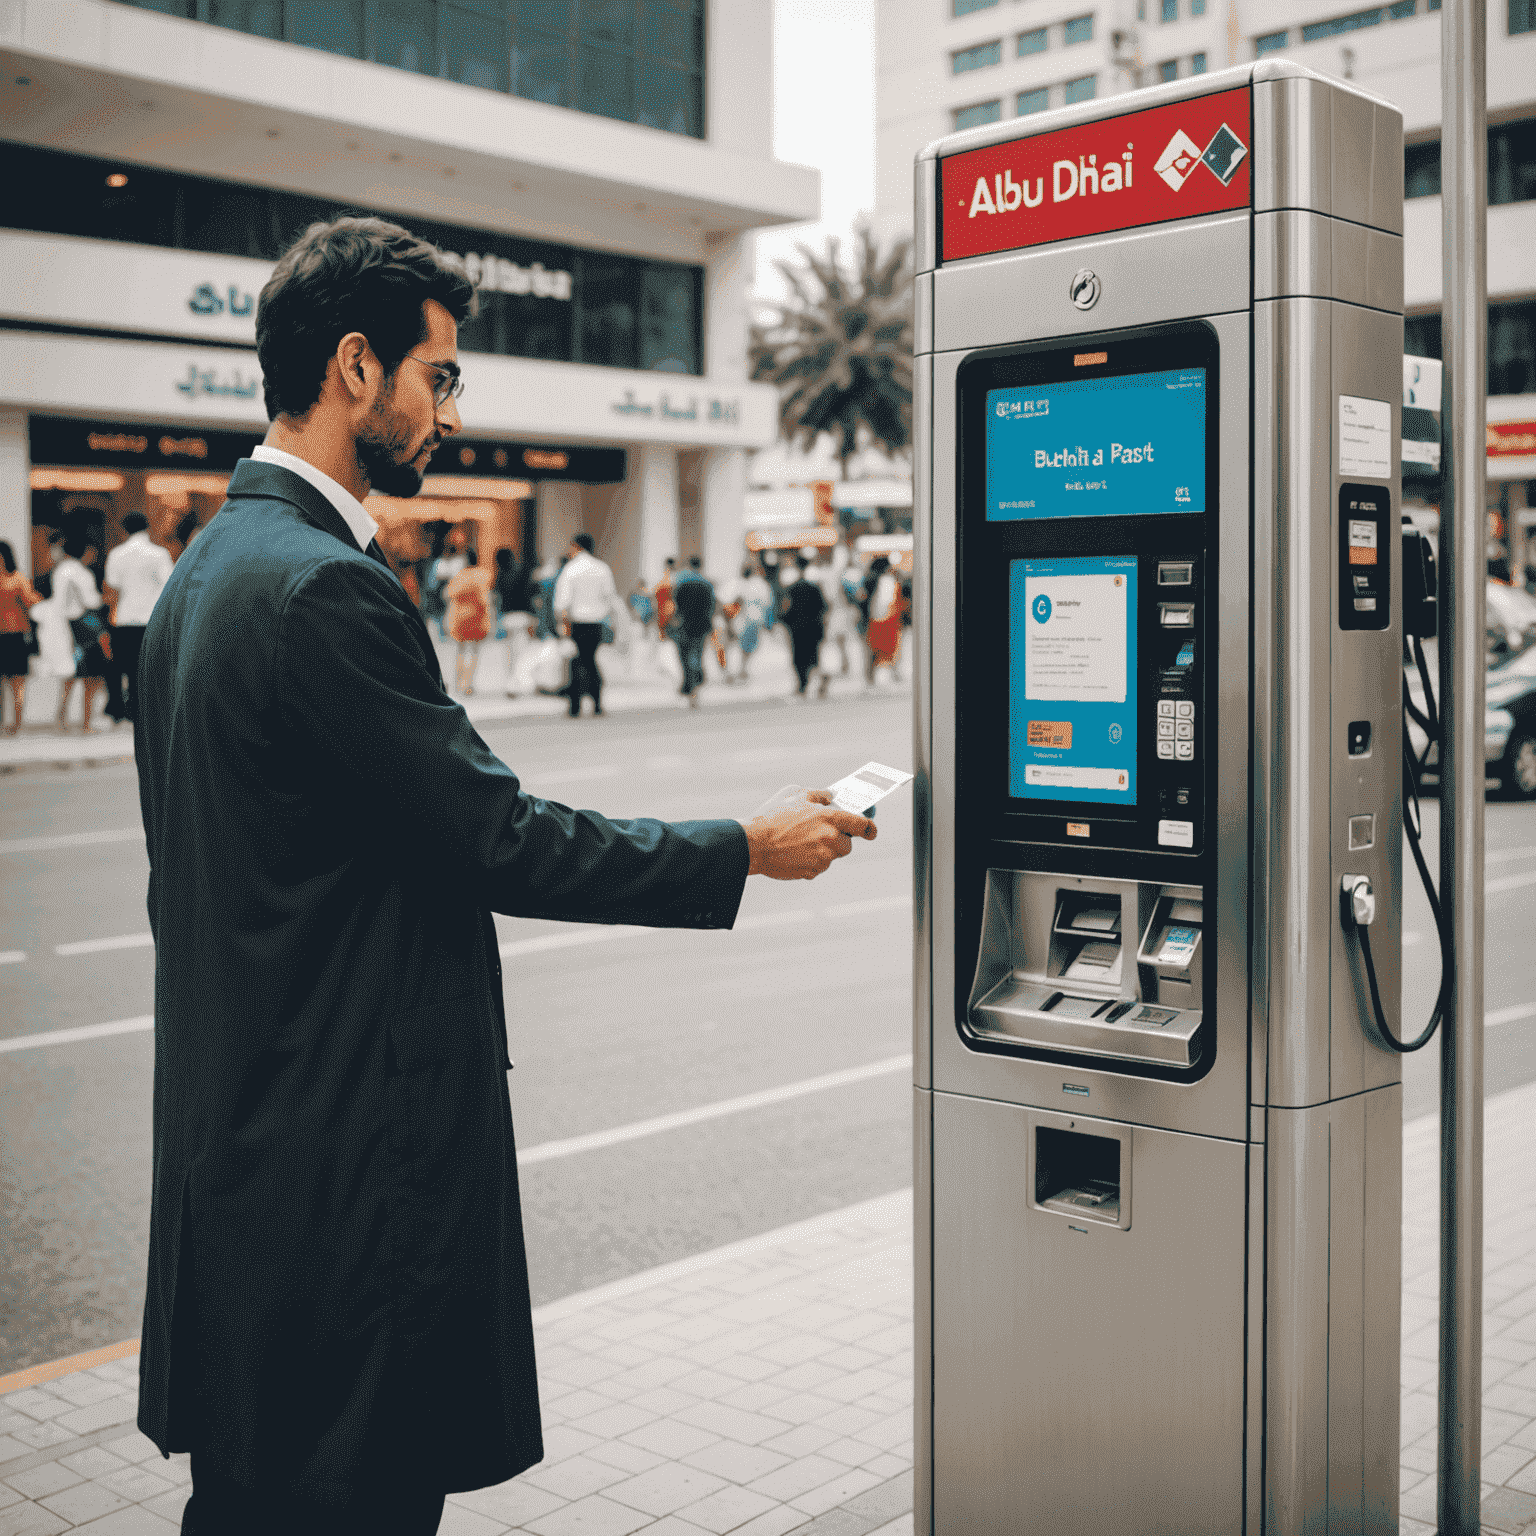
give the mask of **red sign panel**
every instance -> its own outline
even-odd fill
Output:
[[[947,260],[1047,243],[1248,206],[1251,200],[1250,123],[1249,91],[1243,87],[945,157],[941,167],[942,257]]]
[[[1488,457],[1503,457],[1536,455],[1536,421],[1486,422],[1486,449]]]

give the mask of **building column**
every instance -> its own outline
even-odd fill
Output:
[[[30,464],[27,413],[18,411],[0,411],[0,537],[10,544],[20,571],[31,575],[31,515]]]
[[[679,554],[679,495],[677,450],[670,444],[643,444],[629,449],[635,463],[631,476],[634,489],[632,512],[638,535],[636,573],[653,586],[661,575],[664,560]]]
[[[571,481],[541,481],[535,486],[538,517],[538,554],[541,562],[564,554],[572,538],[583,526],[582,486]]]
[[[704,453],[700,502],[701,552],[705,571],[716,584],[728,581],[737,574],[744,555],[744,500],[747,476],[747,449],[734,447],[711,449]]]

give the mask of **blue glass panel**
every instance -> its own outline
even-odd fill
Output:
[[[1001,99],[981,103],[957,110],[953,114],[954,127],[957,131],[999,121],[1001,116]]]
[[[363,0],[285,0],[286,41],[354,58],[363,58]]]
[[[1379,7],[1320,22],[1302,26],[1302,42],[1307,43],[1377,25],[1383,21],[1383,12]]]
[[[1178,65],[1176,60],[1168,60],[1157,65],[1159,82],[1166,83],[1178,79]]]
[[[436,20],[434,0],[377,0],[372,41],[374,58],[377,62],[425,74],[437,74],[435,27]]]
[[[1068,45],[1092,41],[1094,33],[1094,18],[1091,14],[1067,20],[1064,25],[1064,41]]]
[[[1191,59],[1191,71],[1192,75],[1204,74],[1207,70],[1207,55],[1203,52],[1196,52]]]
[[[1096,75],[1090,75],[1066,82],[1064,89],[1064,98],[1067,105],[1094,99],[1096,95]]]
[[[991,42],[955,52],[952,56],[952,73],[957,75],[966,72],[1000,63],[1001,57],[1001,40]]]
[[[275,40],[282,38],[282,20],[280,0],[208,0],[207,19],[210,23]]]
[[[1285,29],[1257,37],[1254,41],[1255,52],[1257,56],[1285,49],[1288,45],[1288,33]]]
[[[1048,30],[1042,27],[1019,33],[1017,41],[1017,54],[1022,57],[1046,51],[1048,44]]]
[[[998,4],[1000,0],[953,0],[953,16],[960,17],[991,8]]]
[[[702,132],[701,119],[700,82],[694,73],[640,58],[636,63],[636,107],[634,119],[639,124],[672,132],[699,136]]]
[[[1030,115],[1047,109],[1049,105],[1049,89],[1043,87],[1019,93],[1016,104],[1017,115]]]
[[[513,92],[525,98],[562,106],[572,105],[571,76],[571,47],[565,37],[520,30],[512,51]]]

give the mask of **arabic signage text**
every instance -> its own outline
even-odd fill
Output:
[[[634,389],[626,389],[620,399],[612,403],[610,409],[619,416],[635,416],[653,420],[711,424],[734,427],[740,424],[740,401],[734,398],[705,396],[691,392],[683,393],[661,390],[657,397],[642,400]]]
[[[950,155],[940,163],[942,259],[952,260],[1248,206],[1251,199],[1249,90],[1239,88]]]
[[[98,422],[34,415],[29,422],[29,450],[32,465],[162,469],[166,468],[230,470],[262,440],[262,433],[223,431],[188,432],[186,428]]]

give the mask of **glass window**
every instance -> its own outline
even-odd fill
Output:
[[[511,56],[513,91],[520,96],[553,105],[568,106],[573,104],[571,85],[571,46],[566,37],[541,32],[531,28],[524,28],[519,31]]]
[[[1000,0],[953,0],[953,14],[956,18],[991,8],[998,4]]]
[[[1190,13],[1192,17],[1200,17],[1206,15],[1206,6],[1207,0],[1191,0],[1190,9]]]
[[[1527,300],[1520,302],[1488,305],[1488,394],[1503,395],[1536,393],[1536,301]]]
[[[1255,52],[1258,57],[1269,53],[1285,49],[1288,45],[1288,33],[1285,29],[1256,37],[1254,41]]]
[[[1048,28],[1042,27],[1019,33],[1017,40],[1017,54],[1022,57],[1046,51],[1048,44]]]
[[[1440,359],[1442,354],[1442,328],[1440,313],[1425,314],[1406,316],[1404,320],[1404,349],[1405,355]]]
[[[1536,31],[1536,0],[1508,0],[1507,23],[1508,34],[1513,35]],[[1432,8],[1438,8],[1435,0],[1431,0]]]
[[[1000,63],[1001,57],[1001,40],[996,40],[954,52],[951,56],[952,74],[956,75]]]
[[[1067,105],[1094,99],[1096,95],[1096,75],[1089,75],[1067,81],[1064,87],[1064,99]]]
[[[284,0],[286,41],[354,58],[363,58],[363,0]]]
[[[579,282],[582,296],[576,361],[631,368],[637,366],[637,313],[639,305],[640,262],[597,253],[582,253],[579,263]]]
[[[1161,21],[1165,23],[1174,22],[1178,20],[1178,0],[1161,0]]]
[[[1380,24],[1383,18],[1383,12],[1379,7],[1320,22],[1302,26],[1302,41],[1306,43]]]
[[[1440,146],[1438,140],[1405,146],[1405,197],[1410,198],[1439,195],[1441,186]]]
[[[1064,24],[1064,42],[1069,45],[1092,41],[1094,33],[1094,18],[1092,14],[1069,19]]]
[[[953,122],[955,130],[962,130],[999,121],[1001,117],[1001,99],[990,100],[953,111]]]
[[[628,49],[634,47],[635,0],[580,0],[580,27],[583,40]]]
[[[272,224],[272,201],[269,195],[257,188],[235,187],[188,179],[181,190],[182,238],[179,243],[190,250],[272,260],[280,253]]]
[[[207,20],[214,24],[275,40],[282,38],[282,17],[280,0],[207,0]]]
[[[1490,129],[1488,135],[1488,202],[1497,205],[1536,200],[1536,119],[1526,119]]]
[[[420,73],[433,74],[437,73],[436,24],[436,8],[434,0],[376,0],[372,40],[373,58],[379,63]]]
[[[1416,14],[1417,0],[1396,0],[1396,2],[1388,7],[1388,17],[1395,20],[1410,18]]]
[[[126,4],[153,12],[180,17],[195,18],[196,10],[196,0],[122,0]]]
[[[1203,52],[1197,52],[1191,56],[1191,75],[1199,75],[1207,72],[1207,55]]]
[[[671,0],[640,0],[639,23],[641,49],[655,58],[691,70],[700,68],[702,59],[702,32],[701,19],[693,7],[686,4],[680,6]]]
[[[509,54],[505,21],[501,16],[455,4],[442,4],[439,10],[441,53],[440,73],[467,85],[502,91],[508,90],[507,65]]]
[[[698,372],[695,318],[698,308],[695,297],[696,273],[691,268],[646,262],[642,275],[640,356],[639,365],[642,369],[687,374]]]
[[[1045,110],[1049,107],[1049,89],[1044,87],[1019,93],[1016,104],[1017,114],[1021,116],[1030,115]]]
[[[582,111],[624,120],[632,119],[634,97],[632,56],[622,52],[591,46],[581,48],[578,105]]]
[[[1178,79],[1178,65],[1176,60],[1169,60],[1160,63],[1157,67],[1159,82],[1165,83]]]
[[[634,119],[637,123],[677,133],[697,135],[701,133],[700,83],[696,75],[663,64],[641,59],[636,62],[636,108]]]

